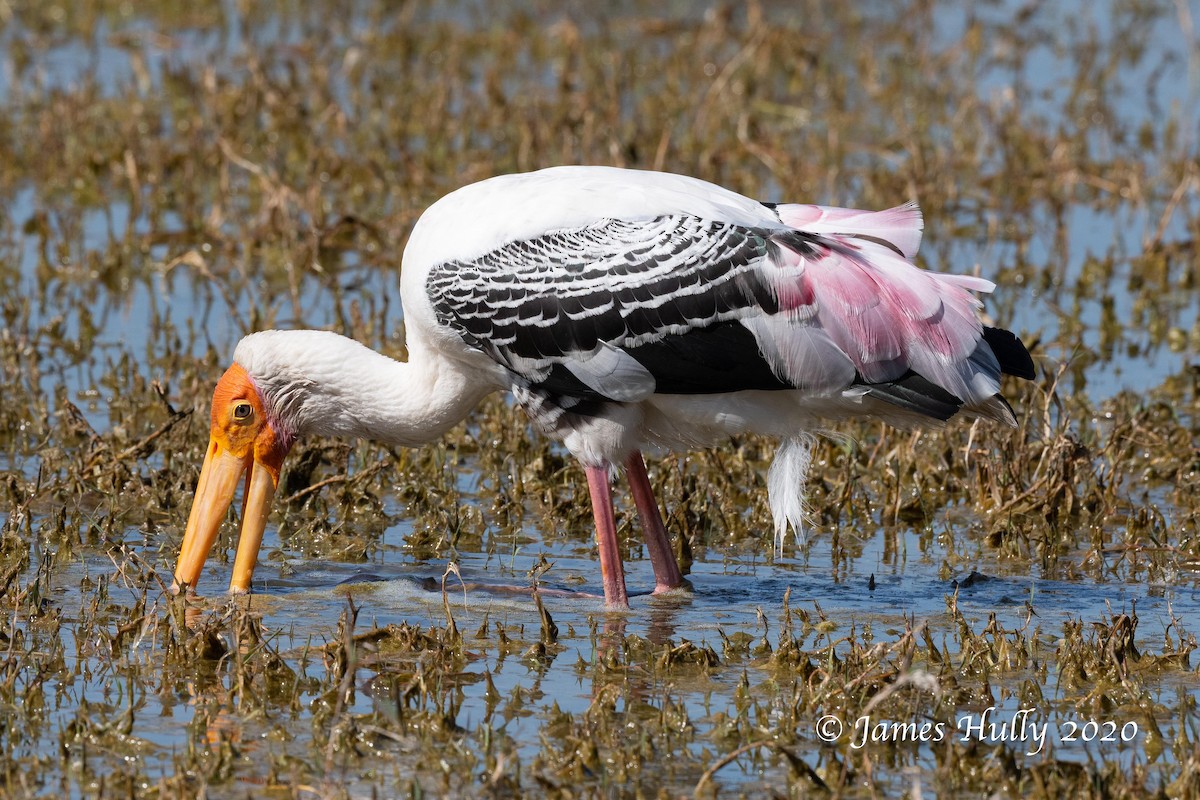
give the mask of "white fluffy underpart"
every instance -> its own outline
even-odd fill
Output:
[[[769,503],[775,526],[775,551],[781,555],[787,528],[791,527],[798,545],[803,543],[807,513],[805,498],[806,481],[816,437],[810,433],[799,433],[783,441],[776,453],[768,472],[767,478]]]

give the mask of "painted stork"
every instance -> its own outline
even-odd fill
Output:
[[[924,226],[914,203],[876,212],[817,206],[758,202],[704,181],[678,175],[600,167],[561,167],[485,180],[450,193],[423,213],[405,249],[401,282],[408,360],[401,363],[329,331],[265,331],[244,337],[213,393],[210,439],[175,573],[175,588],[194,587],[239,483],[245,480],[244,517],[229,591],[248,591],[283,460],[298,436],[361,437],[411,448],[430,442],[458,423],[489,393],[508,389],[542,432],[561,441],[585,468],[595,522],[605,600],[610,607],[629,606],[614,520],[610,476],[621,465],[628,477],[655,576],[657,594],[683,584],[640,453],[648,444],[678,451],[714,445],[734,434],[756,432],[783,440],[766,478],[777,537],[801,526],[812,433],[839,419],[865,416],[903,425],[946,420],[961,411],[1015,425],[1014,413],[998,391],[1001,373],[1032,379],[1035,365],[1016,335],[981,324],[975,292],[990,292],[995,284],[977,277],[931,273],[912,265]]]

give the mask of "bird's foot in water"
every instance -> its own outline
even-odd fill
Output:
[[[521,596],[532,597],[535,591],[543,597],[590,600],[605,600],[603,595],[585,591],[541,586],[503,584],[478,581],[447,581],[444,586],[441,578],[431,577],[411,579],[417,586],[428,593],[441,592],[444,587],[447,592],[482,592],[500,596]],[[676,586],[657,585],[654,590],[633,592],[629,593],[628,597],[690,597],[694,591],[690,581],[684,579]],[[357,575],[341,582],[342,584],[351,583],[362,583],[391,580],[392,579],[370,573]]]
[[[500,595],[517,595],[532,596],[535,591],[542,597],[595,600],[605,600],[603,595],[578,590],[525,586],[519,586],[478,582],[467,582],[454,587],[460,592],[465,587],[468,592],[479,591]],[[628,592],[628,598],[653,597],[680,598],[692,597],[693,592],[692,584],[685,580],[680,585],[672,587],[659,586],[649,591]],[[422,582],[428,591],[441,591],[440,582],[435,579],[429,579]],[[628,610],[628,607],[619,607],[611,610]]]
[[[658,584],[653,591],[649,593],[651,596],[684,597],[691,597],[694,593],[694,589],[692,583],[686,579],[681,579],[677,585],[673,585]]]

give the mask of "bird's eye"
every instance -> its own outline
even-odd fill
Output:
[[[245,420],[250,418],[253,412],[252,407],[249,403],[242,402],[235,405],[233,411],[234,418],[240,420]]]

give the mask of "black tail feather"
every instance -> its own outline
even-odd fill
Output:
[[[1010,331],[1000,328],[984,326],[983,331],[983,339],[995,355],[1000,365],[1002,373],[1029,380],[1036,378],[1035,365],[1029,352],[1019,338]]]
[[[866,394],[931,418],[947,420],[963,408],[963,401],[953,394],[911,370],[894,380],[869,384],[858,377],[857,384],[867,387]],[[1036,376],[1035,365],[1029,352],[1019,338],[1008,330],[984,326],[983,339],[997,359],[1002,373],[1031,380]],[[985,402],[972,406],[971,411],[1015,425],[1015,416],[1006,400],[998,394]]]
[[[943,421],[948,420],[962,408],[961,399],[911,370],[894,380],[879,383],[863,384],[869,387],[866,394],[886,401],[905,409]]]

